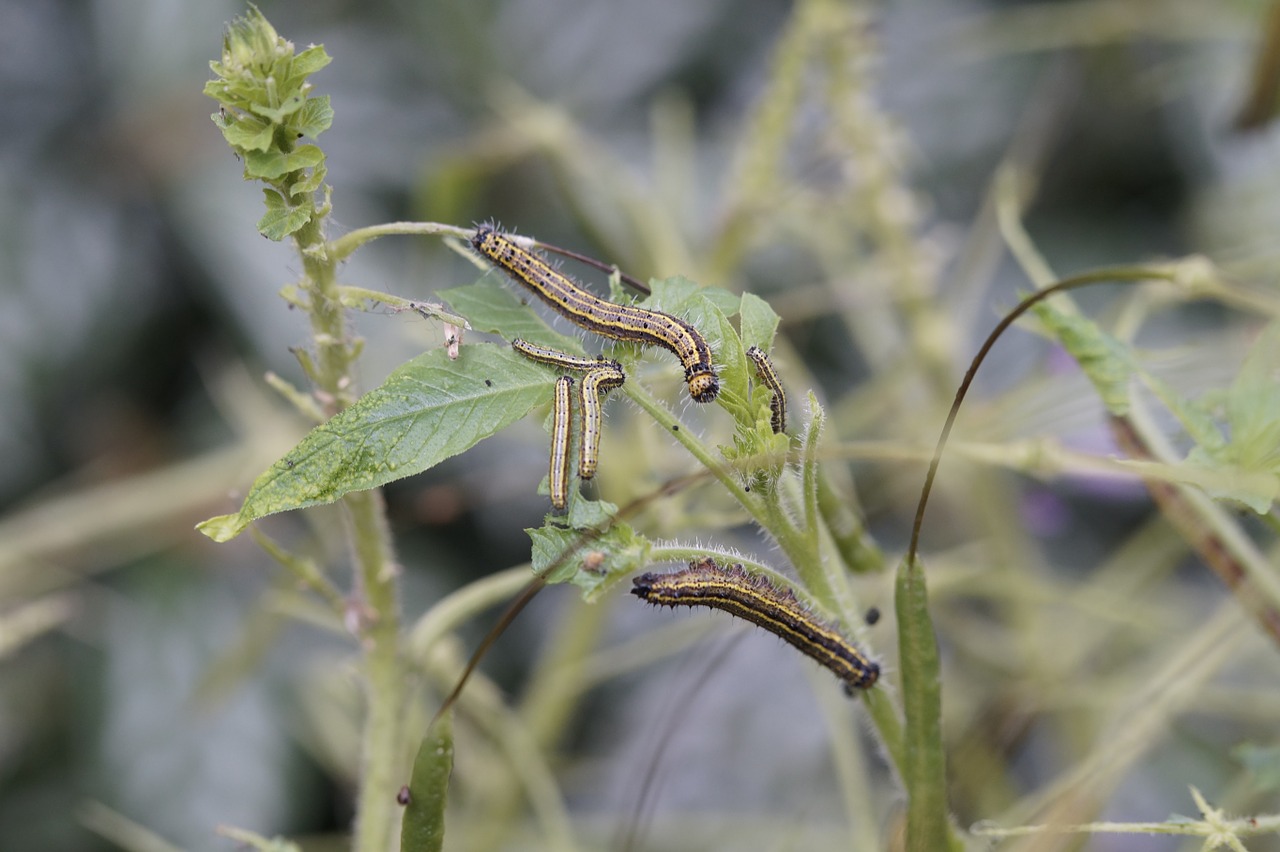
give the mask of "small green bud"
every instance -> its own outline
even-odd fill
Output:
[[[293,54],[293,45],[279,36],[275,29],[256,7],[251,5],[250,10],[245,16],[235,19],[228,28],[223,41],[222,64],[228,76],[246,74],[261,78],[269,75],[276,61]]]
[[[224,35],[221,58],[209,64],[217,78],[206,83],[204,93],[218,101],[221,109],[211,117],[228,143],[245,164],[245,179],[263,181],[267,213],[259,223],[259,232],[277,241],[327,214],[328,188],[323,182],[326,173],[323,151],[313,144],[298,145],[302,137],[315,138],[330,126],[334,114],[327,96],[308,96],[312,87],[307,78],[332,61],[322,46],[311,46],[295,55],[293,44],[281,37],[259,10],[251,5],[247,14],[232,21]],[[324,191],[326,202],[317,209],[313,194]]]

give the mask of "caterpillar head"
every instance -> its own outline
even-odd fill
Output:
[[[694,402],[705,403],[713,401],[718,394],[719,388],[718,378],[710,365],[700,364],[687,371],[686,380],[689,393]]]

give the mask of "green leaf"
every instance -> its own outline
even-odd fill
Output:
[[[268,212],[257,222],[257,228],[262,235],[274,241],[278,241],[304,227],[310,220],[313,211],[310,204],[294,205],[287,204],[281,195],[272,189],[264,189],[264,199]]]
[[[915,852],[932,852],[959,847],[958,841],[951,836],[945,795],[946,775],[941,729],[941,697],[940,664],[937,642],[928,607],[925,571],[918,561],[904,561],[898,568],[895,585],[895,606],[898,619],[902,700],[905,722],[903,780],[908,796],[906,820],[906,848]]]
[[[1217,482],[1200,485],[1214,498],[1235,500],[1260,514],[1268,512],[1280,494],[1280,384],[1276,381],[1280,372],[1280,324],[1273,324],[1262,332],[1228,390],[1223,405],[1229,439],[1223,440],[1217,428],[1191,433],[1198,445],[1188,454],[1187,462],[1203,466],[1216,475]]]
[[[683,303],[702,289],[697,283],[683,276],[676,275],[663,279],[650,279],[651,295],[642,301],[643,306],[652,309],[672,313]]]
[[[232,146],[241,152],[264,151],[269,149],[273,141],[274,125],[251,115],[234,116],[230,114],[215,114],[214,120],[221,127],[225,140]]]
[[[301,109],[304,105],[306,100],[303,94],[298,92],[286,98],[277,106],[273,107],[259,103],[251,104],[249,108],[256,114],[265,118],[278,125],[286,124],[286,119]]]
[[[1123,416],[1129,409],[1129,382],[1137,366],[1129,350],[1118,341],[1103,332],[1095,323],[1083,316],[1063,312],[1047,302],[1042,302],[1032,309],[1068,353],[1078,362],[1110,413]]]
[[[421,742],[414,762],[402,824],[400,852],[437,852],[443,847],[446,802],[454,755],[452,732],[452,711],[435,721]]]
[[[303,107],[290,121],[290,128],[307,137],[314,139],[332,125],[334,114],[328,95],[308,98]]]
[[[703,288],[696,290],[679,302],[671,303],[670,311],[694,325],[705,335],[712,350],[721,391],[717,401],[721,407],[730,413],[738,424],[754,424],[755,414],[748,401],[748,363],[741,339],[728,316],[737,312],[741,298],[729,293],[730,299],[724,299],[725,291],[714,288]],[[730,308],[727,316],[724,305]],[[677,284],[676,291],[682,289]]]
[[[1273,323],[1260,334],[1228,392],[1226,403],[1226,417],[1230,433],[1230,441],[1227,448],[1228,457],[1243,469],[1276,472],[1280,469],[1280,324]]]
[[[314,168],[303,178],[290,185],[289,190],[291,198],[297,198],[304,197],[320,189],[327,174],[327,168],[323,163]]]
[[[305,78],[327,66],[332,60],[322,45],[312,45],[292,58],[289,69],[290,77],[284,84],[288,89],[298,84]]]
[[[305,144],[290,152],[270,151],[256,151],[245,153],[245,172],[247,177],[269,180],[275,180],[289,173],[318,166],[325,161],[324,153],[317,145]]]
[[[591,530],[583,531],[554,526],[526,530],[532,542],[532,564],[534,572],[550,583],[570,582],[582,589],[584,600],[589,602],[597,599],[615,582],[647,566],[651,543],[625,523],[616,523],[599,535]]]
[[[1213,416],[1216,404],[1208,398],[1194,401],[1189,400],[1156,376],[1144,371],[1141,376],[1144,383],[1178,420],[1197,447],[1212,456],[1216,455],[1225,447],[1226,442]]]
[[[744,293],[741,297],[740,310],[741,314],[740,323],[742,343],[744,347],[757,346],[767,352],[771,351],[774,337],[780,318],[766,301],[751,293]]]
[[[570,501],[564,521],[566,526],[572,529],[582,530],[603,528],[613,521],[619,508],[611,502],[583,498],[576,488],[571,488]],[[575,466],[574,475],[578,474]]]
[[[439,292],[438,297],[445,302],[457,313],[467,318],[476,331],[499,334],[508,339],[520,338],[575,354],[584,353],[580,340],[560,334],[552,329],[495,274],[489,273],[472,284]]]
[[[349,492],[370,489],[423,471],[464,451],[520,419],[549,396],[554,375],[503,346],[481,343],[463,347],[458,361],[450,361],[444,349],[433,349],[396,369],[380,387],[364,395],[356,403],[309,433],[299,444],[256,480],[238,513],[208,520],[198,528],[217,541],[231,538],[256,519],[273,513],[334,501]]]
[[[1253,788],[1258,793],[1273,793],[1280,789],[1280,746],[1261,746],[1247,743],[1236,747],[1232,752],[1233,756],[1246,768],[1253,777]]]

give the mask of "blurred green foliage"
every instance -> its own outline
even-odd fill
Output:
[[[0,141],[1,339],[0,476],[0,834],[5,849],[229,848],[217,825],[292,838],[305,851],[346,848],[360,759],[359,651],[336,607],[352,593],[340,512],[322,507],[267,520],[263,533],[341,587],[321,603],[249,540],[214,547],[192,525],[237,507],[252,479],[296,444],[310,427],[260,376],[308,388],[308,373],[290,351],[308,331],[276,293],[300,273],[297,255],[253,233],[263,197],[236,172],[281,181],[264,234],[281,238],[299,225],[294,194],[334,186],[332,234],[394,219],[501,223],[607,260],[642,278],[675,275],[766,299],[782,318],[775,357],[796,406],[813,387],[828,411],[821,463],[885,550],[900,552],[922,468],[968,356],[1035,271],[1007,261],[995,208],[1000,168],[1021,177],[1009,199],[1045,258],[1060,273],[1202,252],[1227,284],[1203,303],[1157,289],[1080,295],[1078,302],[1156,378],[1225,426],[1217,449],[1196,440],[1193,418],[1154,417],[1162,477],[1198,442],[1210,462],[1271,471],[1272,331],[1250,346],[1277,309],[1274,237],[1280,187],[1269,128],[1244,137],[1227,132],[1247,87],[1264,7],[1179,0],[1005,3],[593,3],[539,0],[262,7],[277,29],[301,48],[323,97],[283,96],[279,113],[223,125],[242,150],[238,167],[208,121],[208,63],[240,5],[122,2],[9,6],[0,71],[10,129]],[[1207,573],[1130,473],[1104,463],[1115,452],[1096,390],[1043,341],[1014,333],[1000,344],[959,423],[924,537],[930,608],[939,637],[949,806],[960,826],[1155,821],[1211,803],[1231,813],[1271,813],[1280,657],[1251,610]],[[778,643],[751,633],[724,655],[705,642],[715,619],[660,619],[613,596],[586,607],[573,595],[539,599],[500,643],[458,714],[445,848],[540,848],[569,836],[598,849],[636,823],[651,848],[883,848],[903,817],[899,790],[855,705]],[[541,522],[545,440],[536,414],[456,459],[386,489],[409,623],[470,582],[530,559],[525,529]],[[342,282],[424,300],[475,279],[475,269],[433,239],[370,244],[342,266]],[[691,468],[688,457],[633,409],[610,405],[599,494],[622,505]],[[778,561],[721,493],[697,486],[654,500],[633,522],[652,538],[699,539]],[[376,309],[354,316],[363,391],[441,340],[438,324]],[[485,625],[455,618],[408,661],[417,673],[403,762]],[[1274,529],[1221,511],[1214,528],[1274,584]],[[853,582],[859,600],[891,613],[892,577],[873,569]],[[1093,837],[1009,839],[1004,848],[1119,848]],[[262,143],[326,129],[323,167],[306,144],[266,156]],[[891,674],[897,665],[892,618],[864,632]],[[669,402],[682,391],[657,357],[642,379]],[[680,410],[712,443],[733,444],[721,420]],[[1180,849],[1174,837],[1132,848]]]

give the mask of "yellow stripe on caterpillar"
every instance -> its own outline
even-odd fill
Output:
[[[662,346],[675,354],[684,368],[684,377],[691,397],[699,403],[712,402],[719,392],[719,383],[713,367],[710,349],[703,335],[689,323],[668,314],[631,305],[619,305],[600,298],[586,291],[570,278],[556,270],[534,253],[520,246],[515,240],[487,226],[480,226],[470,240],[476,251],[503,270],[571,322],[589,331],[612,339],[636,341],[646,345]]]
[[[724,611],[749,621],[771,632],[833,672],[843,682],[847,693],[871,687],[879,677],[880,667],[837,630],[801,604],[791,590],[779,587],[767,577],[747,572],[740,564],[722,567],[709,557],[680,571],[664,574],[646,573],[634,578],[632,593],[650,603],[662,606],[704,606]]]
[[[746,350],[746,355],[754,362],[758,376],[771,393],[770,404],[772,430],[776,434],[784,433],[786,429],[787,409],[786,396],[773,364],[768,355],[759,346],[752,346]]]
[[[581,434],[579,476],[584,480],[593,479],[598,465],[599,445],[601,437],[602,409],[601,395],[623,385],[626,378],[625,372],[615,364],[603,364],[588,371],[581,381],[579,387]]]
[[[558,513],[567,507],[569,487],[569,458],[571,435],[570,406],[574,379],[568,375],[559,377],[556,383],[553,408],[549,482],[549,487],[552,506]]]

